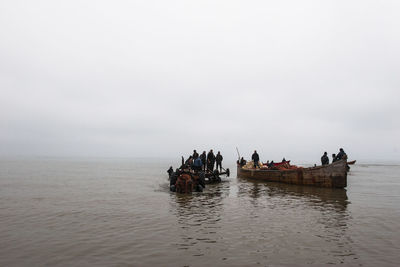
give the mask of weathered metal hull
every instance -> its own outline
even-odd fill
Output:
[[[306,168],[302,168],[291,170],[271,170],[249,169],[244,169],[238,166],[237,169],[237,176],[240,178],[246,178],[265,181],[286,183],[289,184],[305,185],[332,188],[343,188],[347,186],[347,166],[345,160],[341,160],[328,165]]]

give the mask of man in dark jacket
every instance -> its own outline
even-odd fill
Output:
[[[205,172],[206,166],[206,160],[207,158],[206,151],[202,151],[204,152],[200,155],[200,158],[202,162],[202,167]]]
[[[218,165],[220,168],[220,173],[222,170],[222,162],[223,158],[221,154],[220,155],[220,151],[219,150],[216,156],[216,168],[218,171]]]
[[[213,154],[213,150],[211,149],[207,155],[207,169],[213,171],[214,166],[215,162],[215,155]]]
[[[327,152],[324,152],[323,156],[321,157],[321,161],[322,165],[326,165],[329,164],[329,159],[327,155]]]
[[[254,167],[256,168],[258,167],[259,157],[259,156],[256,150],[255,150],[252,156],[252,160],[254,161]]]
[[[193,150],[193,156],[192,154],[193,160],[196,160],[199,156],[199,155],[196,150]]]
[[[342,159],[346,159],[347,161],[347,155],[344,151],[343,148],[340,148],[340,150],[336,157],[338,160]]]
[[[170,178],[171,176],[174,171],[173,172],[173,168],[171,165],[170,167],[167,171],[167,172],[169,176]]]
[[[171,173],[170,180],[170,191],[175,192],[176,190],[176,184],[178,176],[181,174],[179,170],[180,169],[176,169],[176,171]]]

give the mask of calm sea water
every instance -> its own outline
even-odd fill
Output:
[[[400,259],[400,165],[357,164],[353,166],[348,177],[348,187],[342,190],[253,182],[236,178],[234,165],[230,166],[233,174],[221,184],[208,186],[204,192],[190,195],[178,195],[169,192],[166,170],[172,163],[165,160],[4,160],[0,160],[0,266],[260,266],[341,264],[345,266],[398,266]]]

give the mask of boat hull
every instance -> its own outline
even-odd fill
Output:
[[[291,170],[272,170],[250,169],[244,169],[238,166],[237,169],[237,176],[240,178],[244,178],[260,180],[264,181],[277,182],[292,184],[314,186],[332,188],[343,188],[347,186],[347,166],[345,160],[341,160],[330,164],[321,166],[306,168],[302,168]]]

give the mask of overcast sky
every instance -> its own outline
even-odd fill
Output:
[[[236,146],[247,159],[256,148],[262,160],[287,158],[319,160],[323,152],[334,153],[342,146],[352,159],[400,159],[400,1],[350,1],[297,1],[238,1],[232,0],[170,1],[30,1],[2,0],[0,6],[0,156],[24,156],[177,157],[188,154],[193,150],[221,150],[226,159],[236,159]]]

